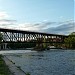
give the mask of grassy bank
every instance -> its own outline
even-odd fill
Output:
[[[6,65],[4,60],[2,59],[3,57],[4,56],[0,55],[0,75],[12,75],[7,65]]]

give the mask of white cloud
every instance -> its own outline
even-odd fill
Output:
[[[35,31],[42,31],[43,29],[47,29],[48,28],[52,26],[50,25],[52,25],[56,22],[51,22],[45,21],[47,22],[43,21],[45,22],[33,23],[26,23],[20,24],[18,25],[18,29],[24,30]]]
[[[66,22],[57,23],[60,24],[56,27],[51,27],[47,29],[43,30],[43,33],[44,31],[48,33],[59,34],[70,34],[70,33],[75,31],[75,24],[74,20],[70,20],[68,21],[64,21]]]
[[[30,23],[26,23],[20,24],[18,25],[18,29],[23,30],[31,31],[44,32],[50,33],[61,34],[69,34],[74,31],[75,27],[74,29],[75,25],[75,24],[74,20],[66,20],[68,21],[60,22],[49,22],[49,21],[37,23],[32,23],[34,24]]]
[[[2,11],[0,11],[0,19],[6,19],[11,17],[6,13],[7,12]]]
[[[40,26],[34,24],[28,23],[22,23],[24,24],[19,24],[18,27],[19,29],[24,30],[35,31],[39,31],[41,29],[39,28]]]
[[[6,28],[17,29],[30,31],[45,32],[52,33],[60,34],[58,33],[64,34],[68,34],[72,32],[75,28],[73,27],[75,27],[75,23],[74,20],[68,20],[64,22],[52,22],[45,20],[43,22],[33,23],[23,23],[19,24],[15,21],[17,20],[12,20],[10,16],[5,12],[0,12],[0,27],[2,28]]]
[[[16,20],[12,20],[10,16],[11,15],[9,15],[5,12],[4,11],[0,11],[0,27],[3,28],[14,28],[14,27],[16,24]]]

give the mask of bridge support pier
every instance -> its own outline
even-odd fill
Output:
[[[3,43],[2,45],[2,49],[5,50],[7,49],[7,43]]]
[[[1,43],[0,45],[0,51],[1,49]]]

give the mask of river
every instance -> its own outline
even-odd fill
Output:
[[[32,75],[75,75],[75,50],[54,50],[44,51],[36,52],[38,51],[24,50],[14,50],[16,51],[12,50],[10,51],[0,51],[0,54],[3,54],[4,55],[11,60],[17,65],[15,66],[20,66],[23,71],[28,72]]]

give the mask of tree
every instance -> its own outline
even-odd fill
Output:
[[[75,32],[74,32],[70,34],[69,37],[64,40],[65,41],[65,45],[68,49],[69,48],[75,49]]]

